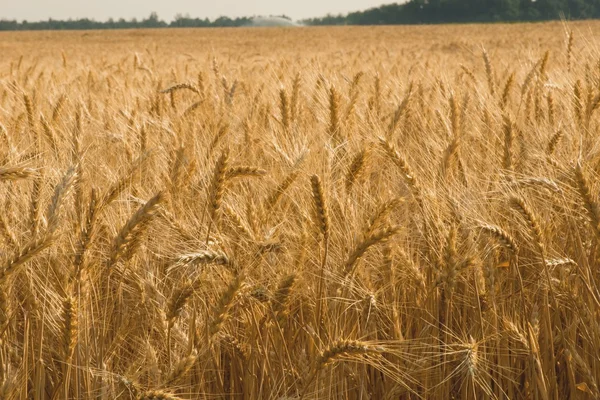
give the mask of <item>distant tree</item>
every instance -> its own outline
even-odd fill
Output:
[[[418,24],[473,22],[524,21],[536,21],[558,19],[563,14],[569,19],[600,18],[600,0],[409,0],[403,3],[392,3],[362,11],[352,12],[346,15],[334,15],[328,14],[324,17],[307,19],[302,21],[305,25],[351,25]],[[246,17],[231,18],[222,16],[212,21],[208,19],[193,18],[188,14],[177,14],[170,23],[161,20],[156,12],[152,12],[148,17],[140,21],[135,18],[128,21],[122,18],[115,20],[111,18],[104,22],[95,21],[87,18],[72,20],[51,20],[34,22],[10,20],[0,20],[0,30],[79,29],[112,29],[182,27],[232,27],[247,26],[252,22],[252,18]],[[285,14],[278,17],[290,20]]]
[[[157,28],[167,26],[165,22],[160,20],[156,12],[152,12],[149,17],[141,21],[140,26],[146,28]]]

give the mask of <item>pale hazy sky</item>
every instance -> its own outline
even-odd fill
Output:
[[[328,13],[337,14],[366,9],[395,1],[377,0],[0,0],[0,19],[12,19],[33,21],[49,19],[90,18],[103,21],[111,17],[115,19],[122,18],[130,19],[134,17],[139,19],[147,17],[152,11],[157,12],[160,18],[170,22],[177,13],[184,14],[188,13],[193,17],[208,18],[212,19],[222,16],[236,17],[258,15],[278,15],[285,14],[296,20],[305,18],[323,16]]]

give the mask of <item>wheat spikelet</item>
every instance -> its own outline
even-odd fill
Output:
[[[592,195],[589,184],[582,167],[580,163],[578,162],[574,170],[575,180],[577,187],[577,191],[590,220],[594,232],[600,239],[600,210],[597,203]]]
[[[592,113],[600,107],[600,94],[598,94],[594,97],[589,99],[588,103],[587,101],[585,116],[586,126],[589,126],[590,123],[592,118]]]
[[[63,93],[57,100],[53,108],[51,121],[54,123],[60,118],[67,97],[66,93]]]
[[[384,222],[386,218],[394,209],[398,207],[403,200],[398,198],[394,198],[384,203],[380,206],[369,220],[367,225],[366,232],[367,236],[371,235],[376,229],[378,227]]]
[[[2,290],[1,292],[0,290],[0,328],[1,326],[3,330],[4,329],[9,321],[10,312],[9,305],[9,298],[8,294],[6,290]]]
[[[513,322],[507,318],[503,318],[503,324],[507,329],[508,332],[512,333],[513,337],[517,339],[525,348],[529,350],[529,341],[528,339],[517,325]]]
[[[67,296],[63,301],[63,356],[66,363],[72,356],[77,342],[78,332],[78,310],[76,301],[72,296]]]
[[[163,197],[163,193],[159,193],[149,200],[142,206],[138,210],[127,222],[120,231],[116,238],[114,239],[112,249],[107,264],[107,269],[113,266],[119,261],[127,261],[133,254],[140,244],[141,238],[148,226],[149,221],[153,218]]]
[[[374,91],[373,97],[371,100],[371,107],[369,107],[374,109],[376,115],[379,116],[381,115],[381,93],[382,89],[381,84],[381,77],[377,74],[374,81],[373,86],[373,93]]]
[[[291,112],[289,102],[285,90],[281,89],[279,92],[280,101],[280,105],[281,123],[285,131],[288,131],[290,128],[290,122],[292,118],[290,115]]]
[[[536,79],[539,63],[539,62],[535,64],[534,64],[527,74],[521,87],[521,101],[522,101],[526,94],[530,93],[529,91],[531,84],[534,80],[535,77]]]
[[[288,305],[289,296],[295,283],[297,279],[297,276],[294,272],[285,276],[280,282],[270,302],[274,317],[279,322],[286,314],[286,309]]]
[[[53,238],[49,235],[44,235],[41,237],[33,240],[24,246],[14,255],[4,262],[3,268],[0,271],[0,285],[4,282],[24,264],[36,256],[51,245],[53,242]]]
[[[544,114],[543,109],[541,104],[542,98],[540,92],[540,90],[536,88],[536,89],[533,95],[534,99],[535,119],[536,123],[540,123],[544,118]]]
[[[209,327],[209,333],[211,337],[221,331],[223,325],[229,317],[229,312],[233,304],[234,299],[242,287],[243,279],[241,276],[236,276],[230,283],[226,291],[222,293],[222,294],[213,310],[213,315]]]
[[[443,251],[439,261],[440,266],[439,267],[440,270],[434,286],[436,287],[444,282],[445,285],[443,294],[444,298],[448,295],[451,295],[454,289],[458,272],[459,266],[457,247],[457,230],[455,226],[452,226],[448,231],[448,233]],[[443,302],[446,300],[442,300],[442,309],[445,305]]]
[[[317,226],[326,243],[329,237],[330,231],[330,226],[329,213],[323,188],[320,178],[316,175],[311,176],[312,195],[316,212],[316,218]]]
[[[458,100],[456,99],[454,94],[450,95],[449,103],[450,113],[451,129],[452,135],[456,138],[460,137],[461,133],[461,114],[459,108]]]
[[[238,355],[244,360],[248,360],[250,353],[249,349],[247,344],[241,342],[233,336],[226,334],[222,334],[222,341],[230,346],[235,352]]]
[[[38,175],[34,169],[20,166],[16,166],[12,167],[8,166],[0,167],[0,181],[14,181],[22,179],[28,179]]]
[[[59,219],[59,214],[64,202],[64,199],[68,196],[70,191],[75,184],[78,177],[76,170],[73,166],[72,168],[68,169],[60,183],[56,187],[47,212],[48,230],[50,232],[54,232],[57,230]]]
[[[224,253],[219,251],[204,250],[193,253],[189,253],[178,256],[175,263],[184,265],[195,266],[204,264],[213,263],[219,265],[225,265],[229,263],[229,259]]]
[[[71,162],[75,165],[81,163],[81,144],[83,128],[83,113],[82,106],[80,105],[76,108],[74,125],[72,130],[71,143]],[[130,118],[133,119],[133,116]]]
[[[170,94],[180,90],[189,90],[197,94],[200,94],[200,91],[193,84],[187,83],[182,83],[170,87],[161,91],[161,93],[163,93]]]
[[[209,192],[209,213],[211,221],[216,220],[217,214],[221,206],[221,202],[224,192],[227,173],[227,167],[229,154],[228,150],[222,151],[222,153],[216,163],[213,171],[213,175]]]
[[[99,210],[99,202],[97,190],[92,188],[85,220],[82,227],[79,235],[79,239],[74,258],[74,277],[78,279],[81,270],[85,265],[85,257],[88,250],[93,239],[95,231],[95,225]]]
[[[179,188],[181,179],[182,179],[184,159],[185,159],[185,148],[182,144],[174,153],[172,157],[172,163],[171,172],[169,177],[171,189],[175,194],[177,188]]]
[[[513,86],[515,77],[515,73],[513,72],[507,79],[506,83],[505,83],[500,103],[500,107],[501,109],[505,109],[508,104],[510,96],[510,92]]]
[[[159,390],[151,390],[149,391],[142,392],[137,396],[137,400],[183,400],[180,398],[175,396],[175,395]]]
[[[169,374],[166,378],[164,384],[166,386],[172,386],[176,384],[181,381],[194,365],[198,358],[195,352],[183,358],[176,363]]]
[[[542,230],[539,224],[539,219],[535,213],[531,210],[523,198],[516,196],[510,197],[510,202],[511,206],[517,210],[521,214],[525,220],[532,235],[536,246],[542,255],[543,256],[545,251],[544,240],[543,242],[544,236]]]
[[[480,357],[479,343],[470,337],[468,342],[461,343],[458,351],[462,356],[461,366],[455,371],[461,373],[469,378],[474,379],[481,373],[480,369],[482,368]]]
[[[477,80],[471,69],[462,64],[460,64],[460,66],[462,73],[468,76],[472,82],[476,82]]]
[[[192,104],[192,105],[185,109],[185,110],[182,115],[185,117],[187,117],[189,116],[195,111],[203,104],[204,104],[204,99],[203,99],[193,103]]]
[[[447,178],[449,173],[451,170],[455,160],[459,158],[460,141],[458,137],[455,137],[445,150],[443,156],[441,168],[442,174],[444,178]]]
[[[242,217],[229,206],[225,205],[223,208],[224,213],[230,221],[238,233],[241,233],[249,239],[254,240],[255,234],[252,229],[247,223],[243,221]]]
[[[362,257],[369,248],[388,239],[399,231],[400,227],[395,226],[383,228],[379,231],[375,232],[368,236],[361,242],[360,242],[349,256],[345,264],[344,271],[344,276],[352,275],[354,271],[356,262]]]
[[[388,137],[393,134],[396,130],[401,118],[407,110],[408,105],[413,91],[409,88],[409,89],[401,102],[396,109],[392,117],[392,119],[388,128]]]
[[[57,157],[60,153],[60,152],[56,136],[50,125],[43,115],[40,115],[40,123],[42,127],[42,130],[46,139],[50,145],[54,153]]]
[[[299,175],[298,171],[293,171],[288,174],[285,178],[273,191],[268,197],[266,201],[266,210],[272,210],[279,201],[283,195],[294,182]]]
[[[577,122],[580,127],[583,125],[583,121],[584,117],[583,113],[582,96],[583,98],[582,90],[583,92],[581,81],[577,80],[573,88],[573,98],[572,96],[573,111]]]
[[[366,167],[366,163],[368,156],[368,152],[366,149],[362,149],[353,157],[348,170],[346,174],[345,183],[346,190],[349,192]]]
[[[174,323],[176,318],[180,316],[183,308],[187,303],[190,298],[193,294],[196,287],[192,282],[189,281],[184,284],[176,289],[174,291],[167,303],[166,319],[170,328]]]
[[[349,120],[355,113],[356,105],[360,93],[359,88],[359,84],[361,79],[364,74],[363,72],[359,72],[355,74],[355,75],[352,81],[351,86],[349,92],[350,100],[347,106],[344,114],[345,120]]]
[[[332,363],[341,359],[359,355],[363,355],[371,353],[379,353],[382,351],[375,347],[360,341],[343,339],[334,342],[321,352],[316,361],[316,368],[318,370]]]
[[[3,143],[3,144],[9,148],[13,148],[10,137],[8,134],[7,129],[1,122],[0,124],[0,139]]]
[[[514,255],[518,255],[519,248],[516,241],[511,234],[500,227],[493,225],[484,224],[479,226],[482,231],[493,237],[501,243],[503,247],[507,249]]]
[[[299,111],[300,90],[301,82],[301,74],[298,72],[295,76],[292,86],[292,93],[290,101],[290,117],[291,121],[296,121],[298,117]]]
[[[398,167],[401,173],[407,184],[413,193],[413,195],[417,201],[420,201],[421,195],[421,190],[416,177],[414,173],[404,158],[402,158],[391,144],[384,139],[380,138],[380,144],[383,149],[392,162]]]
[[[25,105],[26,111],[27,120],[30,131],[33,133],[35,132],[34,108],[34,107],[30,97],[26,94],[23,94],[23,100]]]
[[[234,96],[239,83],[236,79],[233,84],[229,87],[228,88],[224,79],[224,84],[225,94],[226,104],[230,107],[233,103]]]
[[[570,265],[573,266],[577,266],[577,263],[573,260],[569,258],[559,258],[555,259],[550,259],[546,260],[546,263],[548,267],[554,268],[562,266],[566,266]]]
[[[488,54],[486,50],[484,48],[482,52],[482,53],[484,61],[489,90],[492,96],[494,96],[496,88],[494,73],[493,67]]]
[[[547,71],[548,64],[550,56],[550,51],[546,50],[544,54],[544,55],[539,62],[540,66],[539,71],[540,71],[540,75],[543,79],[547,79],[546,75]]]
[[[234,167],[227,169],[225,176],[225,180],[227,181],[234,178],[245,177],[260,177],[266,175],[267,171],[263,169],[257,167],[249,166],[242,166],[238,167]]]
[[[330,137],[339,142],[341,137],[339,115],[339,110],[340,104],[339,95],[333,86],[329,89],[329,118],[328,133]]]
[[[564,131],[560,129],[559,129],[552,136],[548,143],[546,151],[547,154],[550,155],[554,154],[555,151],[558,144],[561,140],[564,135]]]
[[[216,133],[211,142],[209,148],[209,155],[212,155],[213,150],[217,148],[217,146],[226,136],[229,132],[230,128],[229,124],[220,124],[219,128]],[[225,152],[228,152],[228,149],[225,149]]]
[[[566,51],[567,67],[567,71],[571,72],[572,60],[572,56],[574,41],[574,35],[572,30],[570,30],[567,36]]]
[[[33,236],[36,237],[39,233],[41,218],[41,194],[43,178],[43,174],[39,174],[34,181],[31,196],[30,205],[29,220]]]
[[[503,151],[503,164],[502,166],[504,169],[509,171],[513,169],[513,145],[514,137],[513,128],[513,124],[509,117],[506,114],[503,118],[504,145]]]
[[[0,214],[0,231],[5,240],[10,246],[15,247],[17,246],[17,239],[14,233],[10,228],[4,216]]]
[[[551,126],[554,126],[556,121],[556,107],[554,99],[552,93],[549,93],[547,97],[548,118],[548,121]]]
[[[415,283],[417,288],[424,290],[427,284],[425,274],[424,276],[423,272],[404,251],[400,249],[395,254],[398,259],[399,268],[408,270],[407,272],[409,273],[411,278]]]
[[[127,172],[127,173],[120,177],[116,182],[112,184],[105,194],[99,206],[101,209],[106,207],[119,197],[119,196],[127,187],[127,186],[136,174],[138,174],[144,167],[149,157],[149,153],[143,153],[137,160],[133,162],[131,168]]]

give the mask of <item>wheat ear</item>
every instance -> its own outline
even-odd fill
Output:
[[[8,166],[0,167],[0,181],[14,181],[22,179],[28,179],[37,176],[37,172],[34,169],[20,166],[16,166],[12,167]]]
[[[388,239],[399,231],[400,227],[395,226],[393,227],[387,227],[366,237],[362,242],[360,242],[349,256],[345,264],[344,271],[344,275],[348,276],[354,273],[355,265],[359,258],[361,258],[369,248],[375,245]]]
[[[242,287],[243,277],[237,275],[230,283],[226,291],[223,292],[218,302],[213,311],[213,317],[209,326],[209,333],[211,337],[221,331],[223,325],[229,317],[229,312],[233,304],[234,299]]]
[[[142,206],[138,210],[127,222],[123,227],[113,242],[112,249],[107,264],[108,268],[112,267],[120,260],[126,261],[132,256],[134,252],[140,244],[141,238],[146,230],[149,222],[154,216],[160,204],[164,197],[162,193],[159,193],[149,200]]]
[[[207,230],[207,237],[206,242],[208,243],[210,236],[210,230],[212,225],[216,220],[218,212],[221,206],[221,202],[224,194],[227,171],[228,160],[229,158],[229,153],[226,148],[221,154],[215,165],[213,172],[213,175],[209,192],[209,197],[208,204],[210,221],[209,219],[209,226]]]
[[[242,166],[238,167],[229,168],[226,172],[225,176],[225,180],[229,180],[234,178],[245,177],[260,177],[266,175],[267,171],[263,169],[257,167],[249,166]]]
[[[578,162],[574,171],[575,179],[577,186],[577,191],[580,197],[582,203],[587,213],[594,232],[597,237],[600,238],[600,209],[592,194],[591,190],[581,164]]]
[[[347,172],[345,179],[345,183],[346,191],[350,192],[354,184],[366,168],[366,163],[368,156],[368,152],[366,149],[362,149],[353,157]]]
[[[174,395],[167,392],[165,392],[161,390],[149,390],[151,391],[146,391],[141,393],[137,395],[137,400],[182,400],[181,398],[177,397]]]
[[[278,286],[276,291],[271,300],[271,307],[275,318],[278,322],[284,317],[286,313],[287,305],[290,295],[292,289],[297,279],[297,274],[292,273],[285,276],[280,282]]]
[[[197,354],[193,351],[191,354],[183,358],[177,362],[165,380],[164,385],[167,386],[172,386],[176,384],[181,381],[194,365],[198,358]]]
[[[332,363],[341,359],[357,355],[363,355],[371,353],[380,353],[382,350],[360,341],[343,339],[334,342],[324,350],[321,352],[316,361],[316,368],[318,370]]]
[[[2,270],[0,270],[0,285],[3,283],[22,266],[51,245],[54,239],[51,235],[45,235],[31,241],[17,252],[14,256],[5,261]]]
[[[519,249],[516,241],[513,236],[503,229],[494,225],[484,224],[479,226],[482,231],[497,239],[502,245],[514,254],[517,254]]]

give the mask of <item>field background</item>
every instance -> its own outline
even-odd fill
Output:
[[[0,239],[2,243],[0,282],[0,398],[154,399],[199,398],[575,399],[598,398],[600,373],[599,271],[600,209],[598,205],[600,73],[599,22],[437,26],[31,32],[0,33]]]

